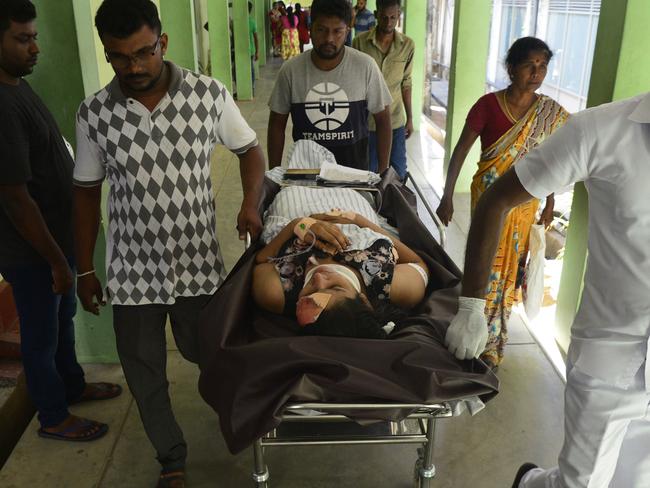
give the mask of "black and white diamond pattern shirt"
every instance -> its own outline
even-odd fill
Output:
[[[256,133],[246,123],[228,91],[216,80],[184,70],[168,62],[171,74],[170,90],[152,112],[135,100],[124,96],[116,78],[106,87],[82,103],[77,114],[77,153],[73,180],[77,186],[96,186],[107,178],[109,184],[107,250],[106,259],[108,292],[113,305],[173,304],[176,298],[209,294],[215,292],[226,275],[216,235],[215,210],[210,175],[210,156],[216,144],[222,144],[238,155],[257,145]]]

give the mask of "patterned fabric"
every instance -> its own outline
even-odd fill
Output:
[[[264,218],[264,227],[261,237],[264,243],[268,243],[293,219],[320,213],[324,213],[336,208],[352,211],[363,216],[375,224],[380,224],[377,215],[364,197],[356,191],[345,188],[312,188],[301,186],[290,186],[282,189],[276,196],[266,212]],[[364,249],[378,238],[386,237],[367,228],[361,228],[352,224],[338,224],[341,228],[342,232],[348,236],[354,249]]]
[[[516,289],[520,284],[517,279],[520,262],[524,261],[528,253],[528,242],[530,227],[534,222],[539,204],[539,200],[533,200],[512,209],[505,219],[496,256],[494,260],[486,293],[486,314],[488,322],[489,339],[482,357],[489,365],[496,366],[502,361],[507,337],[507,324],[516,296]],[[527,114],[493,144],[484,150],[471,186],[471,207],[473,211],[482,193],[500,176],[553,132],[564,124],[568,116],[568,112],[552,99],[542,94],[533,105]]]
[[[366,249],[340,253],[332,257],[335,261],[358,271],[366,287],[365,294],[371,302],[380,301],[390,301],[390,289],[393,277],[396,261],[392,243],[386,238],[378,240]],[[308,257],[313,256],[317,259],[322,259],[331,256],[319,250],[315,250],[295,256],[291,255],[305,250],[310,246],[297,238],[292,238],[283,245],[278,255],[281,260],[276,262],[275,266],[280,276],[285,296],[285,314],[294,315],[299,292],[303,289]]]
[[[152,112],[135,100],[124,97],[117,80],[81,104],[77,116],[77,158],[74,173],[75,184],[79,186],[96,186],[106,177],[109,181],[107,251],[107,289],[114,305],[174,304],[176,297],[212,294],[226,275],[216,236],[215,213],[210,176],[210,156],[216,144],[220,142],[238,154],[257,144],[255,134],[245,122],[227,90],[216,80],[189,72],[168,63],[172,76],[169,91]]]
[[[300,45],[298,31],[296,28],[287,28],[282,31],[282,46],[281,55],[283,60],[287,60],[300,54]]]

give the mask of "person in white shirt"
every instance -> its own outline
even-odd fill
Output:
[[[181,430],[174,417],[170,402],[166,372],[165,326],[168,317],[179,351],[189,362],[199,362],[198,314],[226,276],[216,234],[216,215],[210,175],[210,157],[216,145],[221,143],[238,156],[244,196],[237,224],[242,240],[248,231],[255,240],[262,227],[257,208],[264,174],[264,158],[255,133],[243,118],[231,95],[218,80],[187,71],[163,59],[169,38],[163,32],[155,4],[149,0],[103,0],[95,20],[107,59],[117,75],[110,84],[81,103],[77,116],[77,153],[73,175],[75,188],[75,230],[78,268],[77,293],[84,309],[97,315],[104,302],[104,289],[93,269],[93,253],[99,224],[102,182],[106,180],[109,186],[106,264],[106,292],[112,304],[118,354],[130,389],[136,401],[146,431],[163,469],[157,485],[183,487],[187,448]]]
[[[567,355],[567,382],[565,396],[565,439],[557,467],[545,471],[528,462],[519,469],[513,487],[518,488],[626,488],[650,486],[650,425],[648,414],[650,399],[650,369],[647,362],[650,323],[650,201],[646,190],[650,176],[650,98],[649,94],[593,108],[573,116],[567,124],[505,174],[483,195],[475,211],[469,235],[459,309],[447,332],[446,345],[460,359],[476,358],[483,350],[487,336],[482,299],[501,227],[487,224],[501,221],[510,209],[533,198],[541,198],[574,182],[584,182],[589,196],[589,225],[588,258],[581,304],[571,329],[571,342]]]

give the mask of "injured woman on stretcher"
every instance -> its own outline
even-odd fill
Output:
[[[381,227],[379,218],[368,201],[357,191],[346,188],[314,188],[295,186],[281,189],[267,211],[262,239],[267,244],[257,254],[253,276],[252,293],[257,305],[271,312],[295,316],[303,334],[376,338],[385,338],[396,322],[423,299],[428,281],[428,269],[423,259],[389,231]]]
[[[317,187],[285,186],[282,177],[273,178],[267,173],[259,209],[265,224],[260,238],[243,254],[200,315],[200,393],[218,414],[222,433],[231,451],[237,453],[277,426],[288,402],[421,404],[444,403],[475,412],[498,391],[498,380],[480,360],[458,361],[444,346],[445,331],[457,310],[461,273],[418,216],[416,196],[390,169],[372,191]],[[410,412],[398,408],[387,411],[340,411],[352,420],[396,420]]]

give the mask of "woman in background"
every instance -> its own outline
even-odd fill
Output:
[[[293,7],[288,7],[285,12],[287,13],[281,17],[282,29],[282,47],[281,54],[283,59],[287,60],[300,54],[300,47],[298,29],[299,18],[293,11]]]
[[[474,142],[480,137],[482,153],[471,186],[471,204],[472,212],[482,193],[501,175],[566,121],[569,112],[551,98],[536,93],[544,81],[552,54],[547,44],[541,40],[533,37],[524,37],[514,42],[508,51],[506,65],[511,82],[506,89],[482,96],[470,110],[464,128],[451,156],[444,193],[436,213],[446,226],[453,217],[453,205],[452,200],[455,184],[465,159]],[[528,254],[528,242],[531,225],[535,222],[539,201],[533,200],[512,210],[506,218],[490,277],[490,284],[486,292],[485,312],[487,317],[489,338],[484,352],[481,357],[488,366],[495,368],[502,362],[507,336],[507,324],[520,282],[518,278],[520,266]],[[553,219],[554,196],[549,194],[539,222],[548,225]]]
[[[274,56],[280,56],[281,49],[282,43],[282,25],[281,21],[282,13],[281,8],[282,2],[273,2],[272,8],[269,14],[271,34],[272,34],[273,52]]]
[[[295,12],[299,19],[298,28],[300,48],[301,54],[304,50],[304,45],[309,44],[310,42],[310,37],[309,28],[310,20],[309,11],[303,10],[300,3],[295,3]]]

